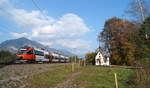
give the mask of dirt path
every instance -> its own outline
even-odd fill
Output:
[[[79,71],[77,72],[75,72],[69,75],[68,78],[61,83],[59,84],[55,87],[53,88],[79,88],[79,86],[78,85],[74,83],[75,78],[78,74],[79,76],[81,72]]]
[[[28,77],[32,76],[32,75],[44,72],[51,70],[52,70],[57,67],[65,64],[17,64],[15,65],[9,65],[4,67],[0,69],[0,88],[25,88],[25,87],[27,84],[22,80],[25,79]]]

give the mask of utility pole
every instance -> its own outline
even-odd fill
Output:
[[[78,65],[80,68],[80,59],[78,59]]]
[[[84,60],[84,66],[86,66],[86,57]]]
[[[72,62],[72,72],[74,72],[74,62]]]
[[[75,65],[77,61],[77,56],[75,56]]]
[[[72,60],[72,71],[73,73],[75,69],[76,57],[75,55]],[[76,48],[73,48],[73,51],[76,51],[74,49]]]

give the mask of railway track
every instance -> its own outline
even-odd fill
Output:
[[[50,62],[52,63],[41,62],[31,63],[27,62],[19,63],[13,62],[15,63],[7,64],[0,64],[0,69],[6,66],[17,65],[25,65],[38,64],[36,65],[41,64],[69,64],[69,62],[65,63],[67,62]]]

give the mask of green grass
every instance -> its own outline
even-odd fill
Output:
[[[127,88],[127,86],[126,81],[127,81],[129,76],[132,72],[132,70],[126,69],[115,69],[107,67],[101,67],[91,66],[87,66],[89,67],[85,67],[82,71],[81,76],[80,74],[77,78],[76,76],[76,82],[78,82],[78,86],[79,85],[83,86],[82,85],[86,88],[114,88],[115,86],[114,77],[114,73],[117,73],[118,80],[119,84],[119,88]]]
[[[0,75],[0,80],[3,80],[3,75]]]
[[[119,84],[119,88],[128,88],[126,83],[129,77],[132,72],[132,70],[128,69],[118,69],[107,67],[103,67],[91,66],[81,67],[77,69],[77,66],[76,66],[74,74],[76,72],[80,72],[80,74],[75,76],[73,83],[79,85],[79,87],[86,88],[114,88],[115,86],[114,77],[114,73],[117,73],[118,80]],[[69,66],[61,66],[56,68],[56,69],[43,73],[32,76],[29,80],[32,85],[30,88],[48,88],[52,87],[52,88],[58,84],[64,81],[72,74],[71,69],[71,65],[67,65]]]
[[[66,79],[67,77],[71,72],[71,67],[69,66],[59,66],[61,67],[57,67],[56,69],[43,73],[32,76],[29,80],[30,80],[33,87],[38,88],[47,88],[52,87],[56,85]]]

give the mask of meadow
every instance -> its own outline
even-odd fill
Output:
[[[60,66],[55,69],[52,70],[44,73],[37,74],[33,76],[28,79],[28,82],[30,82],[28,87],[31,88],[115,88],[115,82],[114,73],[118,74],[117,75],[118,82],[119,88],[128,88],[128,84],[127,83],[129,80],[130,75],[132,74],[133,70],[129,69],[114,68],[110,67],[91,66],[83,66],[75,65],[74,71],[72,71],[72,66],[70,65],[63,65],[65,66]]]

